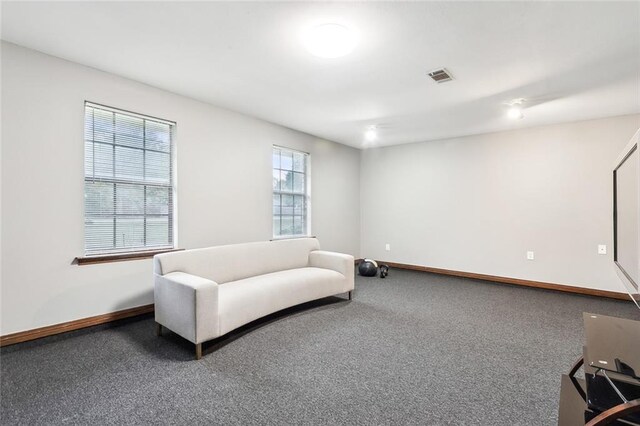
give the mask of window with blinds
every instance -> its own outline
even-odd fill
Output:
[[[272,159],[273,163],[273,237],[305,236],[309,234],[309,177],[308,173],[309,165],[309,154],[280,147],[274,146]]]
[[[173,228],[173,195],[172,160],[173,153],[172,134],[175,123],[93,104],[85,103],[85,144],[84,196],[85,218],[85,255],[92,255],[172,248],[174,243]]]

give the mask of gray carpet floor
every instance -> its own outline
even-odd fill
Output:
[[[171,333],[155,338],[153,319],[150,315],[4,348],[0,353],[1,375],[1,424],[48,424],[335,424],[381,425],[392,424],[459,425],[556,425],[560,377],[583,350],[582,311],[640,320],[640,312],[630,303],[394,269],[386,280],[358,277],[354,301],[333,297],[280,313],[246,327],[221,342],[205,347],[203,360],[193,360],[193,346]]]

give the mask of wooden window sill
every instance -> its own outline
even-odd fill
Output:
[[[101,255],[78,257],[75,258],[73,264],[76,264],[80,266],[103,263],[108,263],[124,261],[138,260],[151,258],[157,254],[179,251],[185,250],[183,249],[163,249],[161,250],[154,250],[125,253],[121,253]]]

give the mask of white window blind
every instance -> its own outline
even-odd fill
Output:
[[[272,159],[273,163],[273,237],[303,236],[309,234],[309,154],[280,147],[274,146]]]
[[[93,104],[85,103],[85,180],[84,202],[85,212],[85,255],[91,255],[172,248],[174,243],[173,222],[173,197],[172,158],[173,152],[172,135],[174,123]]]

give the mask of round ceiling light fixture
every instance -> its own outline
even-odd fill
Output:
[[[522,119],[524,117],[522,105],[524,101],[524,99],[518,99],[509,103],[509,108],[507,112],[508,119],[509,118],[514,120],[518,119]]]
[[[326,23],[311,28],[304,36],[304,44],[309,52],[316,56],[323,58],[336,58],[344,56],[348,54],[354,49],[357,44],[357,37],[350,29],[342,25],[333,23]]]
[[[377,131],[376,126],[370,126],[365,132],[364,136],[366,141],[371,142],[375,141],[377,138]]]

